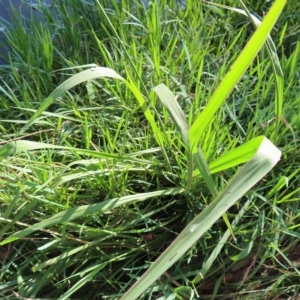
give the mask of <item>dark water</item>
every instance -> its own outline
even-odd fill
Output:
[[[5,29],[10,26],[11,19],[10,16],[13,10],[16,10],[20,12],[24,18],[34,17],[39,15],[38,6],[38,2],[42,3],[47,6],[51,7],[51,4],[56,1],[50,0],[0,0],[0,65],[7,64],[7,59],[6,61],[8,50],[6,47]],[[179,6],[181,6],[184,10],[185,6],[185,0],[178,0],[177,2]],[[140,0],[146,7],[149,5],[150,0]],[[42,15],[40,19],[43,20]],[[114,1],[119,1],[117,0],[111,0]],[[77,1],[83,1],[79,0]]]
[[[24,1],[20,0],[0,0],[0,65],[6,64],[7,51],[8,51],[5,45],[6,38],[4,33],[6,28],[10,25],[11,19],[10,17],[13,11],[16,10],[21,13],[23,17],[28,19],[32,16],[37,16],[38,12],[37,7],[38,9],[38,0],[35,1],[33,0]],[[52,2],[52,0],[43,0],[42,2],[46,5],[50,5]]]

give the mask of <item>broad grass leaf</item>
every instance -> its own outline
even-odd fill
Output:
[[[264,138],[264,136],[259,136],[230,151],[225,153],[215,160],[209,164],[209,169],[212,174],[231,168],[247,162],[251,159],[259,147],[261,143]],[[200,174],[199,170],[195,170],[194,175],[194,176],[198,176]]]
[[[30,119],[26,124],[20,131],[20,133],[25,132],[44,111],[59,97],[64,93],[75,86],[86,81],[95,79],[103,77],[113,78],[121,80],[125,80],[112,69],[103,67],[99,67],[95,65],[87,70],[81,72],[72,76],[64,82],[57,87],[44,101],[34,115]]]
[[[158,94],[159,98],[168,111],[172,120],[174,123],[183,140],[185,145],[190,153],[190,146],[188,134],[189,127],[185,117],[184,113],[176,100],[175,96],[173,94],[164,84],[160,84],[152,89]],[[197,151],[194,157],[192,155],[188,155],[187,159],[189,168],[188,171],[189,176],[187,188],[190,186],[192,178],[191,174],[192,174],[194,164],[193,163],[195,160],[196,165],[199,169],[207,186],[211,193],[214,198],[217,194],[216,185],[211,175],[205,158],[202,150],[198,147]]]
[[[192,281],[193,285],[197,283],[204,278],[207,273],[217,258],[227,241],[231,233],[231,232],[228,228],[218,243],[213,250],[208,258],[204,263],[201,269],[197,275]],[[231,228],[234,229],[246,211],[249,206],[252,202],[253,198],[249,198],[243,206],[239,211],[231,225]]]
[[[168,87],[164,84],[162,83],[153,88],[154,92],[155,91],[163,105],[164,105],[170,115],[170,116],[178,131],[181,135],[181,137],[184,142],[185,146],[189,149],[189,144],[188,133],[189,127],[184,113],[178,103],[175,97]]]
[[[197,216],[186,227],[177,237],[173,242],[150,267],[146,272],[131,288],[122,298],[124,300],[132,300],[138,297],[158,278],[166,271],[204,234],[205,234],[218,219],[237,201],[251,188],[265,176],[277,163],[281,155],[281,151],[266,138],[264,138],[258,150],[251,160],[236,174],[225,189]]]

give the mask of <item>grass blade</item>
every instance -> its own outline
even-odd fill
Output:
[[[131,300],[135,299],[145,291],[155,280],[175,263],[201,236],[206,233],[216,221],[241,197],[260,180],[276,165],[281,155],[281,151],[266,138],[264,138],[257,152],[254,156],[234,177],[223,191],[219,194],[217,198],[204,209],[181,233],[168,248],[150,267],[146,272],[121,299],[125,300]]]
[[[40,149],[58,149],[72,151],[83,154],[83,155],[87,155],[95,157],[102,157],[110,159],[126,160],[138,162],[147,164],[152,162],[140,159],[133,157],[136,155],[132,154],[129,156],[123,156],[115,154],[110,153],[100,152],[90,150],[75,148],[50,144],[38,142],[29,141],[25,140],[20,140],[18,141],[10,142],[0,149],[0,161],[8,157],[16,154],[21,152]]]
[[[45,100],[36,112],[30,119],[26,124],[20,131],[20,134],[25,132],[43,112],[59,97],[64,93],[75,86],[86,81],[95,79],[103,77],[116,78],[114,79],[125,80],[112,69],[103,67],[99,67],[95,65],[87,70],[81,72],[72,76],[56,88]]]
[[[225,100],[250,65],[256,55],[263,45],[285,5],[286,1],[282,0],[277,0],[273,5],[262,22],[232,66],[230,70],[226,75],[212,96],[204,110],[197,118],[190,130],[189,134],[190,142],[192,147],[192,151],[194,154],[197,150],[196,146],[202,134],[213,118],[213,116],[218,109]]]
[[[173,195],[183,193],[185,189],[177,188],[171,189],[158,191],[140,194],[131,195],[118,198],[111,199],[97,204],[89,205],[84,205],[77,208],[68,209],[57,214],[44,221],[38,223],[32,226],[21,231],[17,232],[13,234],[8,238],[2,241],[0,245],[1,246],[26,236],[36,231],[53,225],[62,223],[81,217],[91,214],[95,213],[99,213],[118,207],[118,206],[135,202],[142,201],[155,197],[167,195]]]
[[[189,127],[187,123],[186,118],[182,110],[171,91],[163,84],[161,84],[153,88],[159,97],[161,101],[168,111],[173,122],[180,133],[185,145],[190,153],[190,145],[189,141],[188,134]],[[213,197],[217,195],[216,185],[211,175],[206,161],[201,149],[199,147],[197,151],[194,159],[195,159],[196,164],[200,171]],[[188,165],[189,167],[188,174],[192,174],[193,166],[193,156],[189,155],[187,159],[189,161]],[[190,186],[190,179],[188,182],[188,186]]]

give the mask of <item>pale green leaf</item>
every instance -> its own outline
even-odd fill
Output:
[[[277,163],[281,155],[281,151],[272,144],[268,139],[264,138],[257,152],[254,156],[234,177],[229,183],[227,187],[191,222],[187,226],[177,237],[173,242],[155,262],[150,267],[146,272],[121,299],[125,300],[134,300],[146,290],[157,278],[171,267],[202,235],[206,233],[217,220],[239,199],[252,187],[266,175]]]
[[[125,80],[120,75],[110,68],[100,67],[93,65],[93,67],[72,76],[64,82],[57,87],[44,101],[36,112],[19,132],[22,133],[33,124],[36,119],[59,97],[63,95],[67,91],[77,85],[86,81],[95,79],[103,77],[113,78],[121,80]],[[85,67],[84,65],[80,67]]]

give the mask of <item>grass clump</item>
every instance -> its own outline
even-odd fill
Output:
[[[227,9],[203,2],[187,1],[185,11],[173,2],[153,3],[147,7],[136,1],[90,3],[67,0],[53,3],[52,12],[41,6],[47,26],[16,18],[16,25],[7,32],[10,49],[10,65],[2,67],[1,104],[1,206],[2,266],[0,292],[2,297],[70,299],[114,299],[124,297],[136,281],[167,248],[182,232],[193,231],[185,241],[196,239],[185,253],[169,252],[176,260],[161,274],[153,277],[154,283],[143,292],[139,299],[248,299],[269,299],[298,295],[299,235],[297,231],[299,191],[298,134],[298,92],[299,44],[292,42],[298,30],[294,18],[290,24],[291,5],[286,6],[271,36],[278,51],[277,70],[266,48],[262,49],[234,87],[226,102],[219,98],[214,102],[220,109],[203,122],[210,101],[255,30],[249,19]],[[277,166],[263,178],[258,167],[252,179],[251,168],[264,141],[264,135],[281,149],[282,157]],[[214,207],[222,217],[211,224],[199,214]],[[258,13],[266,8],[246,4],[247,9]],[[199,218],[208,229],[197,228],[197,238],[195,230]],[[240,202],[234,191],[244,185]],[[284,77],[284,99],[278,83]],[[220,3],[242,8],[237,1]],[[272,150],[263,161],[272,156],[277,148],[267,148]],[[162,270],[165,264],[161,262],[157,267]]]

